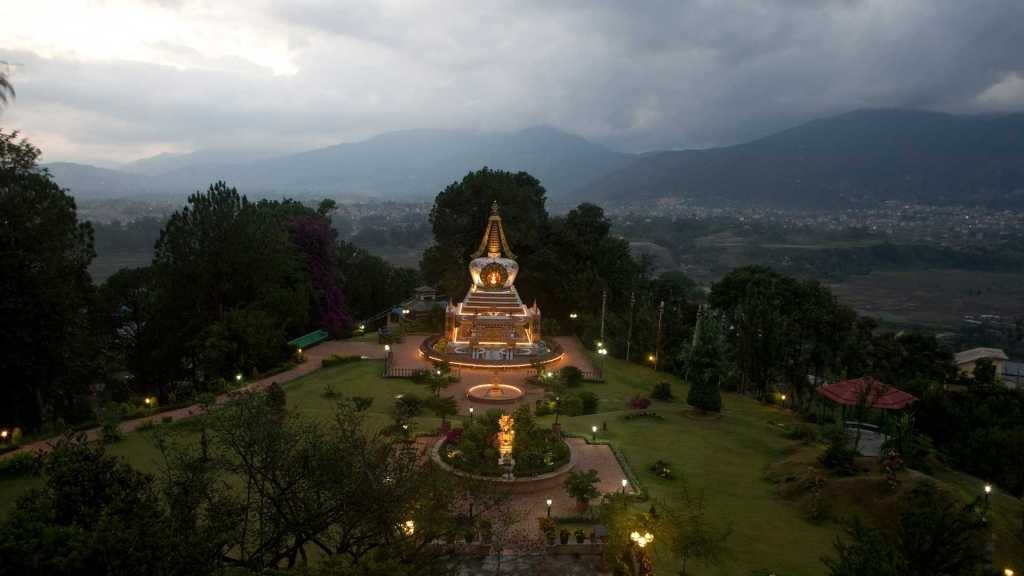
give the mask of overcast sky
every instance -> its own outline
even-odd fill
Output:
[[[44,161],[123,162],[155,154],[209,148],[307,149],[408,127],[506,131],[545,123],[626,151],[718,145],[742,141],[816,117],[866,107],[910,107],[961,112],[1024,111],[1024,0],[843,0],[568,2],[359,2],[282,0],[150,1],[0,0],[0,60],[7,60],[18,98],[0,115],[0,127],[20,129],[44,150]]]

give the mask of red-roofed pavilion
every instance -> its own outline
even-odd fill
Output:
[[[902,410],[917,400],[915,396],[883,383],[873,377],[861,377],[863,378],[850,379],[819,387],[817,391],[820,395],[836,403],[846,406],[857,406],[864,402],[869,408],[887,410]]]

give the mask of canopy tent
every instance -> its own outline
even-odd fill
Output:
[[[900,410],[908,406],[917,400],[915,396],[893,387],[887,385],[871,377],[863,377],[838,382],[820,387],[817,390],[820,395],[839,404],[846,406],[856,406],[866,402],[869,408],[888,410]]]

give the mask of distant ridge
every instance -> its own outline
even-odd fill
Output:
[[[669,151],[637,157],[633,163],[579,187],[572,196],[604,203],[625,204],[659,198],[683,198],[696,205],[712,207],[817,208],[842,208],[872,206],[888,200],[927,204],[962,204],[1024,209],[1024,114],[975,116],[892,109],[858,111],[813,121],[742,145],[702,150]]]
[[[412,130],[386,133],[363,141],[340,144],[310,151],[260,159],[244,159],[244,152],[234,152],[234,156],[198,153],[183,155],[163,155],[133,163],[124,170],[110,170],[82,164],[56,163],[47,165],[56,180],[78,198],[113,198],[156,193],[186,194],[207,187],[212,181],[223,180],[252,196],[269,195],[355,197],[389,199],[430,199],[446,185],[483,166],[500,169],[528,171],[542,181],[552,199],[562,198],[581,184],[627,165],[634,158],[550,127],[543,126],[505,133],[481,133],[435,130]],[[217,161],[228,156],[235,161]]]

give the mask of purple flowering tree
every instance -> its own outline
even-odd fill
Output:
[[[329,220],[321,215],[312,214],[293,217],[291,221],[292,237],[293,241],[306,258],[314,293],[316,317],[321,327],[326,330],[333,336],[338,336],[348,331],[353,323],[345,308],[344,296],[337,282],[336,233],[330,226]]]

